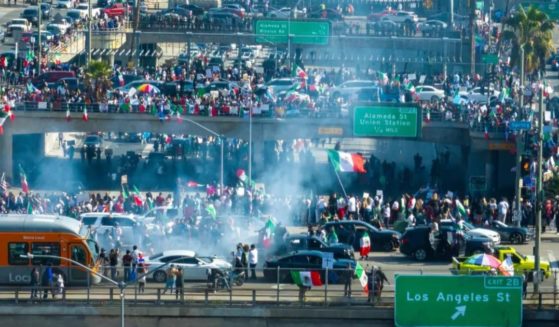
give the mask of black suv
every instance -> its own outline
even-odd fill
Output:
[[[274,254],[278,256],[287,254],[294,251],[309,250],[314,250],[322,252],[328,252],[333,253],[335,259],[354,259],[354,251],[352,246],[340,243],[331,244],[329,245],[316,236],[310,236],[306,234],[297,234],[295,235],[289,235],[284,242],[277,247]]]
[[[352,220],[348,220],[344,221],[337,221],[329,222],[324,225],[325,230],[329,231],[330,228],[334,228],[340,243],[351,244],[356,252],[360,249],[360,241],[363,234],[366,230],[370,238],[371,242],[371,251],[392,251],[399,246],[400,233],[392,230],[384,229],[379,229],[364,221]]]
[[[439,228],[439,232],[431,234],[431,228],[428,226],[417,226],[406,229],[400,239],[400,251],[401,253],[414,258],[418,261],[424,261],[428,259],[434,259],[438,258],[449,259],[454,256],[469,256],[476,253],[488,253],[492,250],[494,245],[491,239],[483,237],[476,237],[465,234],[462,236],[457,235],[456,229],[448,226],[443,226]]]

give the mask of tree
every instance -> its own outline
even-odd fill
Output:
[[[552,39],[552,32],[555,25],[546,14],[533,6],[528,7],[526,11],[521,5],[515,14],[504,21],[504,30],[502,36],[503,41],[511,41],[512,45],[511,56],[511,65],[520,67],[520,48],[524,45],[525,63],[525,72],[531,73],[544,67],[546,58],[550,56],[551,53],[554,49]]]
[[[92,61],[88,66],[85,73],[85,84],[87,88],[94,96],[94,100],[97,101],[103,98],[111,87],[112,83],[110,79],[112,75],[112,68],[106,63],[102,61]]]

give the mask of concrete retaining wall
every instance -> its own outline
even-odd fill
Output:
[[[135,306],[126,308],[125,325],[129,327],[159,326],[214,327],[212,326],[245,327],[306,326],[338,327],[344,324],[351,324],[351,326],[393,326],[393,310],[389,308],[380,309],[365,307],[334,307],[330,308],[300,307],[199,307],[167,306]],[[1,305],[0,310],[0,318],[3,326],[32,327],[89,326],[96,327],[101,326],[105,327],[120,326],[120,306],[94,306]],[[524,317],[524,326],[555,326],[559,318],[559,310],[543,311],[525,310]]]

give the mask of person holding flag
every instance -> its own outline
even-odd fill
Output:
[[[363,260],[368,260],[368,255],[371,250],[371,243],[370,238],[367,232],[365,231],[362,236],[360,240],[360,259]]]

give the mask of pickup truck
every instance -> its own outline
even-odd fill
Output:
[[[85,19],[89,14],[89,5],[86,3],[81,3],[73,9],[71,9],[67,12],[78,12],[81,19]],[[101,13],[101,8],[93,7],[92,6],[91,11],[92,17],[99,17]]]
[[[105,14],[110,18],[116,17],[119,16],[123,16],[127,11],[130,12],[129,6],[127,10],[127,7],[120,3],[116,3],[111,6],[107,8],[104,9],[103,12]]]
[[[515,274],[521,275],[527,272],[533,272],[535,268],[535,260],[534,256],[524,255],[516,251],[516,249],[512,247],[499,246],[495,247],[493,255],[501,261],[506,260],[508,256],[510,256],[514,267]],[[490,272],[491,267],[471,264],[465,262],[469,257],[458,257],[460,258],[453,257],[451,271],[455,274],[485,274]],[[550,263],[541,259],[540,264],[541,273],[542,277],[549,278],[551,275]]]

